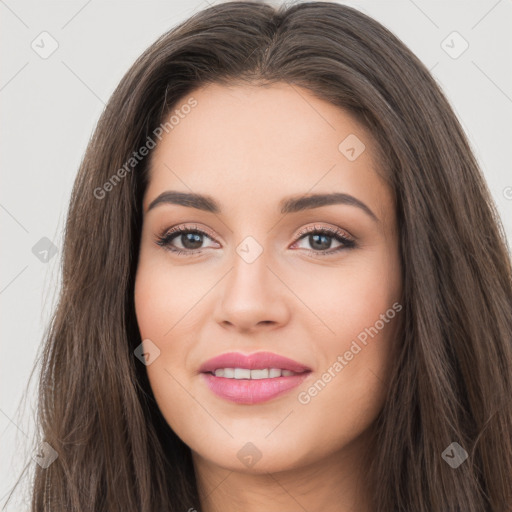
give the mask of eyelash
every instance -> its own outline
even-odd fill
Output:
[[[315,257],[329,256],[342,250],[356,247],[355,241],[347,236],[344,232],[338,229],[328,228],[324,227],[320,228],[313,228],[309,227],[299,232],[297,236],[298,237],[294,244],[298,242],[307,236],[315,234],[327,235],[330,237],[343,244],[334,250],[330,249],[318,251],[310,249],[306,249],[307,253]],[[202,230],[195,228],[189,228],[181,226],[170,230],[164,230],[162,234],[157,235],[156,244],[166,249],[179,256],[191,256],[201,253],[204,249],[189,249],[185,250],[172,247],[171,242],[178,236],[185,233],[192,233],[206,236],[213,240],[214,238],[208,233]]]

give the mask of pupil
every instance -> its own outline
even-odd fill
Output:
[[[196,249],[201,247],[202,241],[202,235],[197,233],[188,233],[183,235],[182,236],[182,240],[181,240],[184,247],[188,249]]]
[[[310,235],[310,243],[313,248],[316,248],[320,250],[325,250],[329,248],[330,248],[331,242],[331,238],[324,234],[316,234],[314,235]],[[324,242],[323,244],[321,243]]]

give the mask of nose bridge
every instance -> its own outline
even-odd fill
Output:
[[[217,309],[217,321],[226,322],[246,329],[261,323],[278,323],[284,321],[287,314],[286,300],[283,291],[283,286],[271,270],[272,262],[270,249],[263,246],[264,240],[260,243],[255,237],[247,236],[236,247],[233,256],[233,268],[226,278],[221,297]]]
[[[264,303],[266,299],[270,296],[272,285],[269,278],[270,271],[268,267],[270,263],[269,252],[268,248],[266,248],[253,237],[249,236],[244,239],[235,249],[235,253],[233,256],[233,269],[229,278],[229,282],[225,294],[227,295],[236,296],[237,300],[250,304]]]

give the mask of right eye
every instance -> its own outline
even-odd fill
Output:
[[[205,237],[211,240],[213,239],[205,232],[196,228],[188,228],[180,226],[180,227],[167,230],[161,235],[157,236],[157,244],[178,255],[198,254],[206,247],[200,247],[204,242]],[[172,243],[176,241],[182,246],[177,246]]]

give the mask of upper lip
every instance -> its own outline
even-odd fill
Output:
[[[306,371],[311,371],[310,368],[298,362],[271,352],[256,352],[248,355],[237,352],[228,352],[212,358],[202,364],[199,371],[202,373],[213,372],[218,369],[225,368],[235,368],[256,369],[277,368],[292,371],[296,373],[300,373]]]

